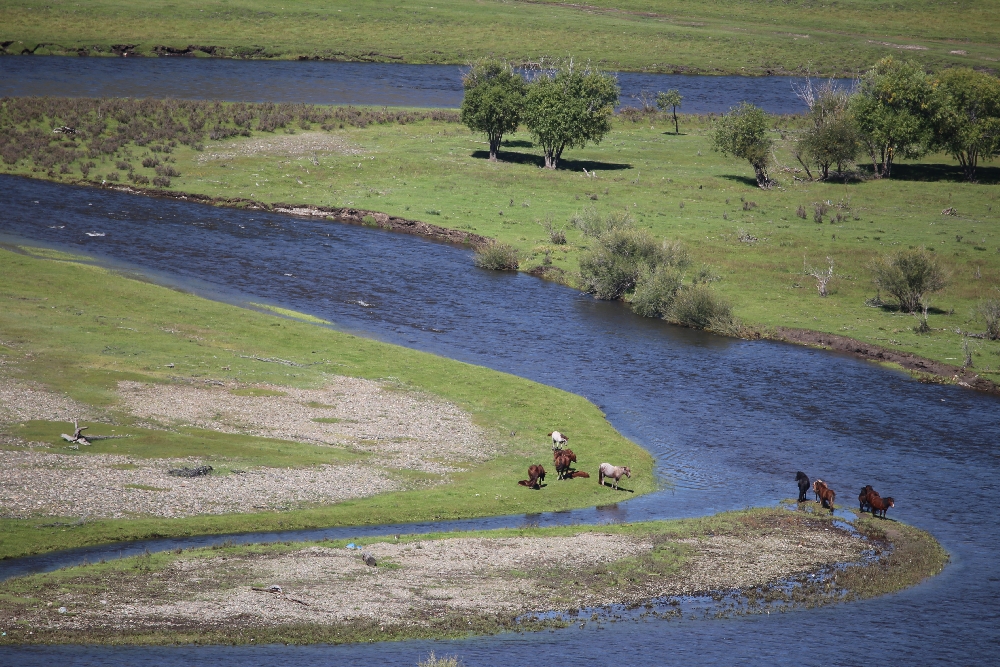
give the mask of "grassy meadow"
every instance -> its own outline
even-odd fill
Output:
[[[821,4],[800,0],[784,2],[705,0],[597,0],[583,4],[545,1],[436,0],[434,5],[372,0],[287,0],[280,3],[257,0],[175,0],[169,3],[53,0],[42,3],[0,0],[0,43],[6,53],[112,55],[124,52],[134,55],[176,54],[260,58],[310,58],[362,61],[457,64],[488,54],[531,62],[546,56],[573,55],[615,70],[756,75],[806,73],[852,76],[887,54],[902,53],[933,69],[960,64],[995,69],[1000,57],[1000,13],[996,2],[912,0],[906,2],[843,0]]]
[[[601,144],[567,152],[558,170],[543,170],[541,152],[524,132],[506,140],[497,163],[488,162],[485,140],[456,122],[427,120],[338,127],[327,133],[308,121],[276,131],[206,142],[202,151],[179,143],[168,156],[128,144],[119,153],[140,173],[155,174],[138,163],[159,154],[180,175],[171,179],[170,189],[219,197],[355,208],[382,212],[494,238],[518,247],[523,271],[551,263],[548,275],[571,285],[578,285],[579,256],[591,242],[569,222],[590,206],[603,214],[627,209],[638,224],[660,238],[682,240],[693,256],[695,269],[717,279],[712,287],[731,301],[738,316],[752,326],[802,328],[841,335],[956,365],[964,363],[963,332],[982,332],[986,327],[975,311],[979,300],[996,295],[1000,282],[1000,230],[997,225],[1000,168],[988,163],[980,167],[978,183],[967,183],[950,156],[935,154],[896,165],[891,180],[808,181],[790,152],[803,120],[795,117],[774,118],[778,187],[765,192],[756,187],[750,165],[712,152],[709,139],[710,117],[684,116],[677,136],[667,116],[655,115],[634,120],[619,116],[610,135]],[[947,289],[930,297],[929,333],[915,333],[916,318],[891,306],[869,307],[865,302],[876,295],[868,264],[882,253],[922,246],[934,251],[951,275]],[[974,370],[986,377],[1000,381],[1000,342],[970,339]],[[23,160],[0,170],[66,181],[81,180],[78,165],[59,175]],[[835,265],[828,298],[821,298],[804,265],[826,269],[828,256]],[[124,181],[115,158],[106,155],[97,161],[88,179],[100,181],[111,171]],[[548,229],[565,231],[566,244],[553,244]]]
[[[294,387],[321,387],[332,374],[383,380],[402,391],[415,390],[448,400],[469,412],[490,439],[502,445],[500,456],[449,475],[446,484],[298,510],[171,519],[145,518],[76,522],[77,517],[0,520],[0,559],[83,545],[164,536],[387,523],[549,511],[619,501],[622,495],[598,487],[594,480],[552,481],[540,492],[518,486],[529,464],[552,461],[547,433],[557,426],[570,432],[583,470],[605,460],[629,462],[635,472],[628,486],[638,496],[657,487],[649,454],[617,433],[595,406],[578,396],[491,370],[337,332],[311,322],[238,308],[124,277],[55,252],[0,248],[0,371],[4,376],[30,380],[105,412],[107,423],[91,423],[90,435],[132,435],[128,438],[101,440],[78,451],[68,450],[58,436],[73,425],[43,421],[0,423],[0,448],[23,449],[31,442],[49,443],[52,451],[71,456],[117,454],[140,458],[198,457],[222,474],[249,466],[300,467],[342,462],[366,463],[366,455],[334,448],[191,428],[157,430],[140,426],[121,406],[116,384],[123,380],[165,383],[209,380]],[[295,366],[266,362],[274,357],[294,362]]]

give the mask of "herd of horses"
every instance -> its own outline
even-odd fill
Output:
[[[572,450],[564,447],[568,441],[568,437],[558,431],[554,431],[548,434],[552,439],[553,464],[560,480],[576,478],[589,478],[590,474],[584,471],[576,470],[572,467],[577,461],[577,456]],[[631,473],[629,466],[615,466],[609,463],[603,463],[599,465],[598,480],[600,485],[604,486],[606,478],[612,480],[612,488],[618,490],[619,481],[623,476],[630,479]],[[542,464],[533,464],[528,467],[528,479],[518,481],[519,485],[539,490],[547,474]]]
[[[806,502],[808,491],[812,489],[818,502],[833,513],[836,494],[822,479],[815,479],[811,485],[808,477],[803,471],[798,471],[795,478],[799,489],[798,502]],[[865,485],[858,496],[861,513],[871,512],[873,516],[879,516],[885,519],[887,509],[894,507],[894,499],[890,497],[882,498],[878,492],[870,485]]]

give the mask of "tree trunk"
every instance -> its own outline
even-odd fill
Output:
[[[556,169],[558,160],[555,156],[551,150],[546,150],[544,156],[545,164],[545,168],[552,169]]]
[[[760,165],[753,165],[758,186],[762,189],[770,189],[773,184],[766,171],[766,166]]]
[[[498,135],[494,137],[489,137],[489,160],[493,162],[497,162],[497,155],[499,151],[502,135]]]
[[[673,118],[675,125],[675,135],[679,135],[678,119],[677,118],[676,111],[676,107],[673,107]]]

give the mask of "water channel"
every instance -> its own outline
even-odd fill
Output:
[[[150,58],[84,58],[48,56],[0,56],[0,96],[127,97],[228,100],[232,101],[457,108],[462,101],[461,67],[456,65],[413,65],[333,62],[257,61],[172,57]],[[618,75],[623,105],[639,106],[634,97],[645,91],[664,91],[676,87],[684,97],[682,111],[688,113],[721,113],[743,101],[751,101],[771,113],[802,113],[806,107],[796,96],[792,87],[803,84],[804,79],[784,77],[697,76],[622,72]],[[850,80],[839,80],[837,84],[850,87]]]
[[[616,428],[654,454],[663,486],[659,492],[608,507],[549,515],[460,522],[457,527],[634,520],[694,516],[730,509],[773,504],[795,494],[794,473],[798,468],[828,481],[849,504],[857,489],[868,482],[898,499],[892,516],[931,531],[951,553],[952,561],[940,576],[902,593],[860,603],[733,620],[626,621],[548,632],[436,642],[413,641],[358,646],[109,648],[76,646],[4,648],[0,664],[319,665],[377,661],[385,665],[412,665],[430,651],[459,655],[467,666],[509,663],[512,657],[599,666],[621,662],[701,664],[971,664],[1000,650],[1000,569],[994,556],[1000,548],[1000,519],[991,507],[1000,467],[1000,400],[959,388],[917,384],[906,376],[842,355],[788,345],[727,339],[636,317],[619,304],[600,302],[566,288],[519,274],[499,274],[473,268],[470,250],[376,229],[267,213],[241,211],[1,176],[0,242],[31,242],[89,255],[100,263],[212,298],[238,303],[264,301],[321,317],[343,330],[495,368],[584,395],[601,407]],[[0,563],[0,577],[81,560],[79,552],[63,560],[52,557]],[[453,528],[451,523],[389,529]]]

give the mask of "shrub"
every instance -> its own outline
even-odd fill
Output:
[[[870,266],[873,276],[873,282],[878,289],[896,297],[903,312],[917,312],[922,306],[924,295],[942,290],[947,285],[947,274],[930,253],[922,248],[915,250],[907,250],[884,256],[872,262]]]
[[[138,185],[146,185],[150,183],[150,179],[146,176],[132,172],[129,176],[129,180]]]
[[[799,205],[796,211],[796,215],[800,218],[802,219],[806,219],[807,217],[807,213],[805,207],[801,205]]]
[[[609,300],[618,299],[634,288],[641,273],[645,270],[654,270],[659,263],[659,245],[648,231],[629,228],[618,228],[606,232],[600,236],[596,247],[582,255],[580,260],[581,274],[587,291],[599,298]]]
[[[153,168],[159,165],[160,161],[154,157],[148,157],[143,159],[142,166],[146,168]]]
[[[571,223],[581,231],[585,236],[598,237],[607,232],[617,229],[631,228],[635,222],[627,210],[611,212],[605,219],[594,207],[587,207],[579,214],[573,216]]]
[[[153,185],[160,187],[170,187],[171,183],[170,179],[166,177],[162,176],[157,176],[152,179]]]
[[[772,160],[771,151],[773,142],[768,135],[768,116],[763,110],[751,104],[744,102],[719,119],[712,132],[713,147],[725,155],[748,160],[754,170],[758,186],[767,189],[775,184],[768,175],[767,170]]]
[[[178,177],[182,174],[175,169],[169,165],[159,165],[155,167],[155,171],[158,176],[171,177]]]
[[[987,329],[986,334],[987,338],[991,340],[1000,340],[1000,298],[992,298],[980,302],[977,307],[978,313],[983,317],[986,322]]]
[[[729,326],[732,319],[731,307],[726,301],[715,293],[706,285],[695,285],[681,290],[676,297],[669,315],[669,319],[693,328],[712,328],[724,331]]]
[[[641,316],[660,318],[667,316],[671,309],[678,293],[683,287],[683,275],[675,268],[661,265],[653,271],[645,270],[639,277],[631,301],[631,305],[634,312]]]
[[[506,243],[492,242],[477,247],[475,251],[475,265],[481,268],[500,271],[518,271],[519,259],[517,249]]]
[[[120,174],[116,171],[108,172],[105,178],[108,181],[116,182],[120,180]]]

